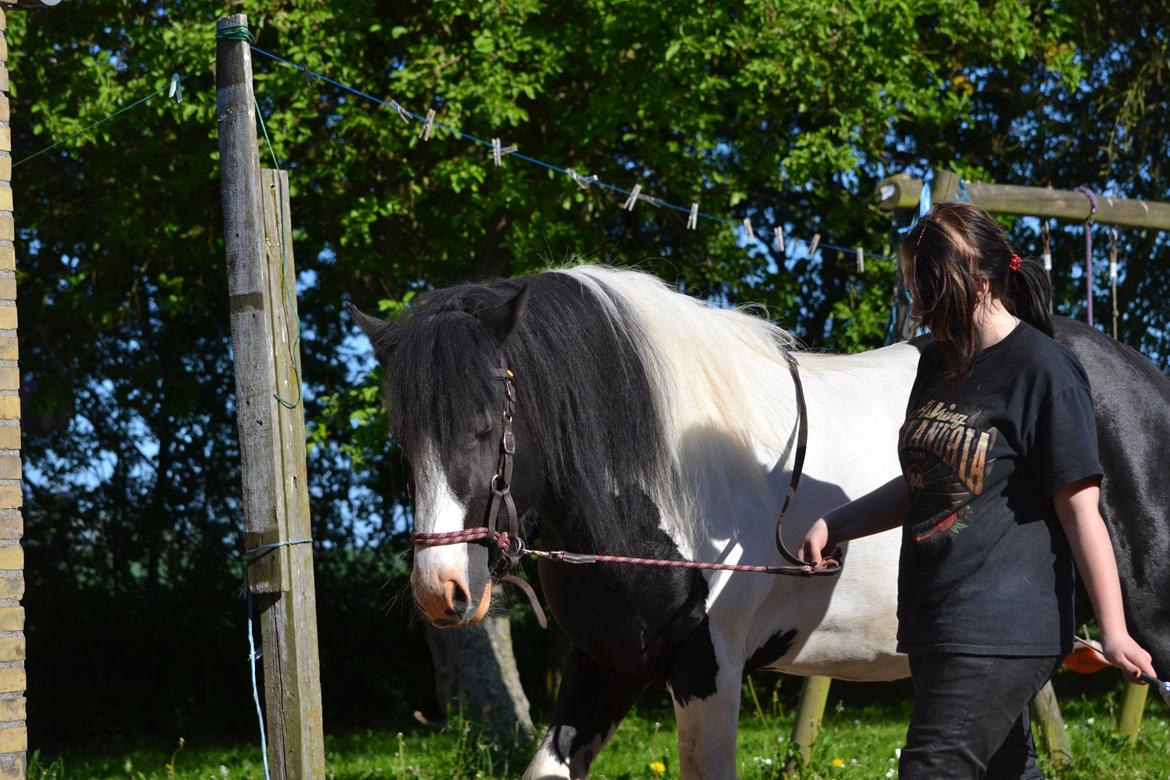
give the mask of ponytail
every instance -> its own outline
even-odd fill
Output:
[[[1009,269],[1003,280],[1003,290],[1002,301],[1005,307],[1010,313],[1051,337],[1054,333],[1050,310],[1052,293],[1050,280],[1047,273],[1036,259],[1023,258],[1017,270]]]

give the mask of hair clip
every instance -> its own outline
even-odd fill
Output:
[[[1009,261],[1009,271],[1013,273],[1019,272],[1022,266],[1022,258],[1017,254],[1013,253]]]

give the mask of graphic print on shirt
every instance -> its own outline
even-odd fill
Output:
[[[987,458],[999,433],[994,426],[983,427],[979,424],[981,415],[978,410],[959,409],[957,403],[932,400],[922,405],[908,417],[901,430],[899,444],[903,469],[910,493],[911,503],[907,521],[916,542],[924,543],[947,534],[957,534],[967,527],[964,521],[970,515],[968,504],[983,492],[987,475],[995,459]]]

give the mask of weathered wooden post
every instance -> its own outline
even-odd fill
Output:
[[[306,454],[296,327],[295,277],[286,173],[260,170],[246,15],[225,17],[217,23],[217,105],[222,194],[238,422],[241,450],[249,587],[262,627],[266,729],[272,776],[282,778],[325,777],[314,585],[305,458]]]
[[[813,746],[820,729],[831,683],[831,677],[813,675],[805,678],[800,701],[794,724],[792,741],[797,747],[802,765],[807,766],[811,759]],[[788,773],[796,772],[799,768],[791,763],[785,768]]]
[[[1041,737],[1040,746],[1054,766],[1058,767],[1072,761],[1073,757],[1071,743],[1052,684],[1048,682],[1038,692],[1032,703],[1032,714],[1039,727]]]
[[[1139,733],[1150,686],[1143,684],[1127,683],[1124,692],[1118,717],[1119,721],[1118,735],[1128,739],[1131,744],[1135,744]]]

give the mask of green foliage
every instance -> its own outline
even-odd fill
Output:
[[[626,188],[639,181],[651,195],[757,225],[892,255],[895,241],[869,194],[886,173],[948,164],[998,180],[1069,186],[1086,181],[1133,196],[1167,200],[1163,139],[1170,135],[1165,22],[1156,5],[1083,2],[979,4],[970,0],[754,0],[732,3],[497,0],[408,3],[271,0],[225,4],[248,13],[258,46],[420,113],[434,107],[440,121]],[[25,433],[30,658],[46,658],[75,641],[77,604],[93,604],[93,631],[143,630],[160,658],[190,664],[198,684],[239,692],[193,636],[238,636],[228,595],[240,577],[241,517],[217,163],[213,31],[224,2],[91,0],[62,9],[8,13],[15,156],[31,153],[188,74],[181,103],[160,96],[15,169]],[[401,465],[388,450],[370,356],[340,306],[348,295],[369,312],[397,313],[418,292],[459,280],[525,273],[572,258],[641,265],[692,292],[730,303],[761,302],[809,345],[851,350],[877,346],[884,338],[893,268],[871,260],[859,275],[850,256],[825,251],[810,259],[799,241],[783,257],[765,242],[744,242],[734,226],[705,222],[688,232],[685,214],[641,204],[629,214],[614,194],[509,158],[496,170],[486,151],[439,129],[428,143],[397,116],[256,54],[256,88],[275,151],[291,176],[315,533],[321,551],[403,545],[406,514]],[[1124,234],[1124,339],[1167,361],[1169,279],[1157,235]],[[77,706],[54,664],[30,665],[30,719],[63,725],[60,709],[92,715],[87,733],[113,728],[99,697]],[[322,621],[331,622],[349,598],[374,616],[387,599],[375,586],[346,594],[341,564],[322,563]],[[1060,308],[1078,312],[1077,232],[1055,244]],[[161,720],[144,700],[142,727],[167,729],[208,716],[219,699],[191,694]],[[1035,247],[1034,222],[1012,225],[1019,246]],[[325,693],[328,712],[366,683]],[[422,641],[413,635],[393,661],[397,670]],[[111,681],[136,673],[129,662],[108,671]]]

